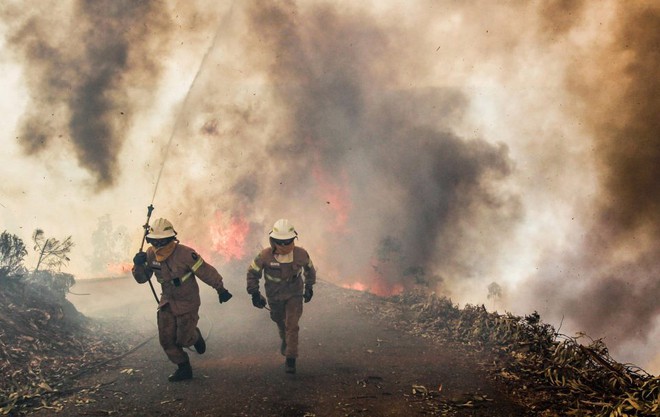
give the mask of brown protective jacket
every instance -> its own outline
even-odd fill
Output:
[[[267,298],[272,301],[283,301],[295,296],[302,296],[304,288],[312,288],[316,281],[316,271],[307,251],[300,247],[293,247],[293,263],[281,263],[276,260],[273,248],[263,249],[255,258],[249,267],[247,273],[247,291],[250,295],[259,291],[259,281],[263,274],[265,281],[264,285]]]
[[[159,309],[169,303],[172,312],[176,315],[197,311],[201,303],[200,299],[199,288],[196,277],[215,289],[220,291],[224,289],[222,277],[212,265],[208,264],[191,248],[181,244],[177,244],[172,254],[162,262],[157,262],[153,247],[147,248],[147,263],[143,266],[134,266],[132,270],[133,276],[138,283],[146,283],[154,273],[163,290],[160,298]]]

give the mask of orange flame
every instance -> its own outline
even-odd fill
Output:
[[[404,285],[397,283],[390,284],[383,281],[369,281],[366,283],[359,281],[353,282],[340,285],[344,288],[352,289],[364,292],[368,292],[379,296],[386,297],[396,295],[402,293],[404,290]]]
[[[126,274],[131,272],[133,264],[129,262],[127,263],[111,263],[107,264],[107,271],[112,274],[115,275],[121,275]]]
[[[368,292],[367,289],[368,287],[364,284],[360,282],[354,282],[352,283],[347,283],[340,285],[344,288],[351,289],[364,292]]]
[[[345,173],[336,174],[332,176],[325,173],[318,166],[313,169],[312,174],[319,186],[317,191],[320,196],[325,202],[334,215],[334,223],[335,231],[346,231],[351,205],[348,186],[344,185],[348,183]]]
[[[370,293],[383,297],[396,295],[402,293],[405,288],[403,284],[398,282],[390,282],[372,266],[371,272],[361,275],[361,278],[349,280],[352,282],[341,284],[342,287]]]
[[[220,254],[226,261],[242,259],[245,254],[245,243],[247,235],[249,231],[249,224],[243,217],[235,217],[225,214],[219,210],[214,213],[214,219],[209,227],[212,244],[211,245],[212,250]]]

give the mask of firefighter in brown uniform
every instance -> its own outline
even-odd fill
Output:
[[[286,357],[285,364],[285,373],[295,373],[296,359],[298,355],[298,343],[299,323],[303,310],[303,298],[305,303],[309,302],[313,295],[313,286],[316,280],[316,271],[307,251],[300,247],[296,247],[294,242],[297,237],[297,233],[291,223],[286,219],[280,219],[274,225],[272,230],[269,234],[270,247],[261,251],[255,258],[249,267],[247,273],[247,291],[252,297],[252,304],[258,308],[264,308],[267,302],[270,307],[270,317],[277,325],[282,343],[280,351]],[[263,274],[266,298],[259,292],[259,281]]]
[[[191,379],[193,375],[188,355],[183,348],[193,346],[199,355],[206,351],[206,344],[197,325],[199,318],[200,292],[196,277],[217,290],[220,304],[227,301],[233,297],[223,286],[223,278],[214,267],[206,263],[195,250],[179,243],[176,237],[176,232],[169,221],[161,218],[154,221],[145,239],[152,245],[146,251],[135,254],[132,272],[135,279],[140,284],[147,282],[154,273],[163,290],[158,307],[157,320],[160,343],[169,359],[179,367],[167,379],[172,382]]]

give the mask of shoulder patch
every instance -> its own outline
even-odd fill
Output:
[[[193,252],[195,251],[191,252],[191,256],[193,260],[195,260],[199,259],[199,255],[195,252]]]

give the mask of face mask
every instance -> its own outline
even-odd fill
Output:
[[[172,253],[177,245],[177,241],[173,240],[166,245],[161,247],[155,247],[154,245],[154,250],[157,262],[161,262],[168,258]]]

